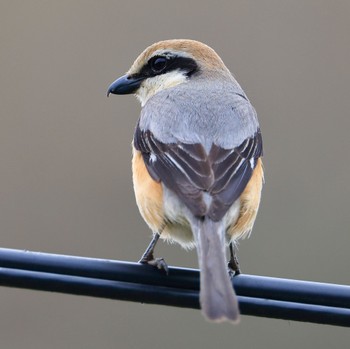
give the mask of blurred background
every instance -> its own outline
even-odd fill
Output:
[[[147,46],[158,40],[174,38],[191,38],[205,42],[216,50],[244,88],[258,113],[264,140],[266,180],[261,207],[251,239],[242,241],[238,252],[244,273],[344,284],[350,284],[349,260],[350,232],[349,138],[350,82],[350,4],[347,0],[325,1],[168,1],[3,1],[0,8],[0,247],[102,258],[137,261],[150,239],[151,233],[139,215],[134,199],[131,180],[131,140],[140,110],[137,100],[131,96],[106,98],[106,90],[110,83],[125,72],[139,53]],[[6,288],[0,288],[0,335],[2,348],[207,348],[215,346],[221,348],[312,348],[347,347],[350,337],[349,329],[243,316],[240,326],[216,325],[205,322],[199,311]],[[157,256],[164,256],[170,265],[197,267],[196,254],[162,243],[157,248]]]

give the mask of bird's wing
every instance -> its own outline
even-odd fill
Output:
[[[258,160],[263,154],[263,150],[262,139],[260,129],[257,129],[256,133],[252,136],[246,139],[236,148],[229,150],[213,145],[209,154],[209,160],[215,175],[215,180],[213,184],[209,189],[213,199],[209,209],[208,214],[214,221],[221,219],[234,202],[239,198],[249,181],[256,166]]]
[[[154,180],[163,182],[166,187],[175,192],[195,216],[201,217],[207,215],[215,221],[220,220],[225,214],[234,201],[240,196],[251,177],[258,159],[262,154],[262,141],[259,128],[254,135],[248,138],[240,145],[233,149],[224,149],[214,144],[208,154],[200,143],[188,144],[180,142],[167,144],[161,142],[148,130],[141,130],[138,124],[134,137],[134,147],[141,152],[148,171]],[[212,196],[211,205],[207,204],[204,197],[205,192]]]

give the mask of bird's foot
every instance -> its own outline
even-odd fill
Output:
[[[152,254],[151,256],[147,256],[146,258],[143,257],[138,263],[151,265],[161,270],[165,270],[164,271],[168,276],[169,272],[169,269],[167,264],[164,259],[165,258],[154,258]]]
[[[241,268],[240,270],[238,259],[235,257],[229,261],[227,267],[228,265],[228,273],[230,277],[231,278],[232,278],[240,274],[241,274]]]
[[[229,245],[230,257],[230,259],[227,266],[228,266],[228,271],[230,278],[234,278],[233,277],[238,275],[241,274],[241,270],[240,268],[238,259],[236,253],[236,244],[235,242],[231,242]]]
[[[139,261],[139,263],[144,264],[148,264],[156,267],[161,270],[164,270],[167,275],[169,271],[169,270],[164,258],[154,258],[154,249],[158,240],[159,240],[160,234],[161,233],[154,233],[152,240],[144,253]]]

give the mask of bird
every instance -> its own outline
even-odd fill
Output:
[[[263,151],[262,137],[256,111],[241,87],[214,49],[201,42],[188,39],[172,39],[157,42],[146,48],[136,59],[128,71],[109,86],[107,95],[134,94],[141,103],[141,112],[136,126],[132,143],[133,152],[132,161],[133,184],[137,204],[141,215],[153,233],[152,240],[139,262],[153,265],[168,272],[168,268],[163,258],[154,258],[154,250],[159,238],[172,242],[176,242],[186,249],[196,248],[200,273],[200,307],[205,318],[210,321],[239,323],[240,317],[239,305],[232,283],[232,277],[241,273],[235,247],[239,239],[250,235],[259,207],[264,177],[262,161]],[[231,258],[227,262],[226,249],[228,245]]]

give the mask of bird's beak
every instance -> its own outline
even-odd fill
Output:
[[[144,78],[137,78],[131,77],[127,75],[124,75],[113,82],[109,87],[107,93],[107,97],[108,97],[110,93],[119,95],[128,94],[134,93],[140,86]]]

